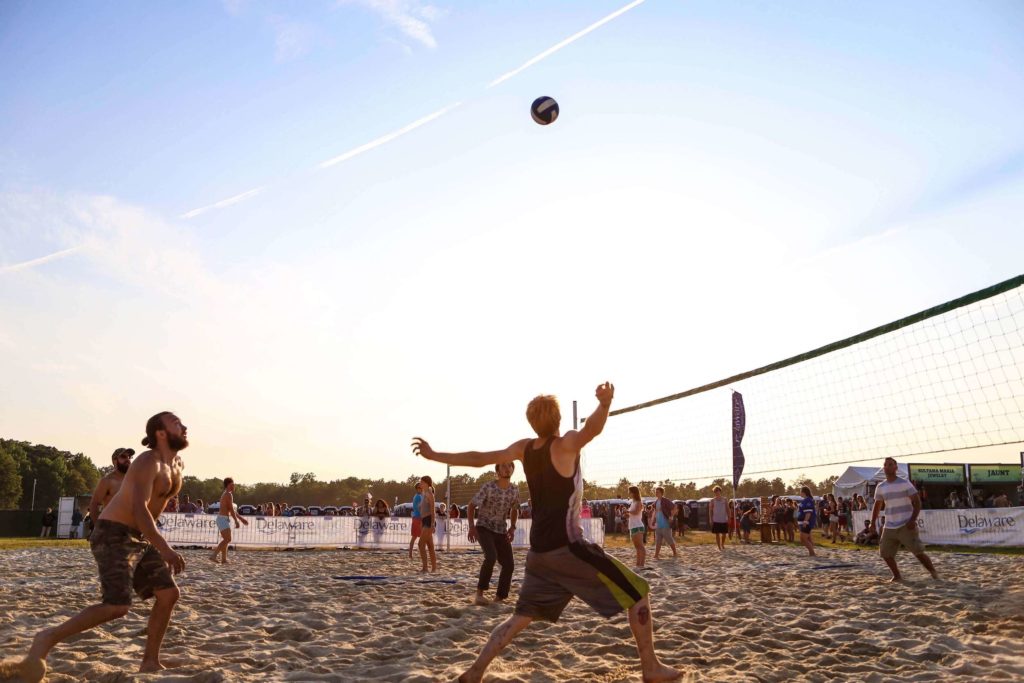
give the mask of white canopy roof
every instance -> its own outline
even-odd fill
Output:
[[[880,482],[885,480],[885,474],[881,467],[850,466],[836,481],[833,486],[833,495],[847,497],[854,493],[867,494],[866,484]],[[909,478],[908,466],[904,463],[898,463],[898,476],[905,479]]]

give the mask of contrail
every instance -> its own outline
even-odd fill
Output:
[[[31,260],[8,265],[0,266],[0,274],[26,269],[66,257],[81,249],[81,246],[77,246]]]
[[[646,0],[634,0],[634,1],[598,21],[532,58],[516,69],[499,77],[487,85],[487,89],[493,87],[511,78],[561,49],[641,4]]]
[[[335,157],[320,163],[317,168],[323,169],[330,167],[391,141],[413,130],[442,116],[461,105],[460,101],[446,107],[390,133]]]
[[[463,102],[456,102],[388,134],[318,164],[318,169],[325,169],[349,160],[363,153],[392,141],[424,125],[441,117],[460,106]],[[488,84],[488,89],[509,79],[621,15],[642,4],[645,0],[635,0],[532,58],[516,69],[504,74]],[[195,209],[180,215],[179,218],[189,219],[211,210],[228,207],[254,196],[265,188],[261,187],[243,193],[208,206]]]
[[[223,208],[233,205],[256,195],[265,188],[259,187],[253,189],[204,207],[197,208],[180,215],[179,218],[186,219],[190,219],[211,210]]]

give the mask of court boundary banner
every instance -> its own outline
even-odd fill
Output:
[[[1007,508],[987,508],[940,510],[922,510],[918,519],[921,540],[926,544],[945,545],[984,546],[1024,547],[1024,507]],[[865,520],[870,520],[871,511],[855,511],[853,515],[855,533],[863,529]]]
[[[292,548],[336,547],[341,548],[407,548],[411,537],[412,517],[375,518],[345,516],[335,517],[276,517],[244,516],[249,523],[236,529],[232,521],[232,544],[239,547]],[[216,546],[221,538],[216,526],[216,515],[203,514],[166,513],[159,517],[157,525],[167,542],[174,546]],[[476,548],[477,544],[468,540],[468,521],[464,519],[440,519],[434,542],[437,548]],[[604,525],[602,519],[580,519],[586,540],[604,546]],[[531,519],[519,519],[512,546],[516,548],[528,548]]]

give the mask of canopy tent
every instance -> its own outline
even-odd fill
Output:
[[[871,485],[885,480],[885,475],[883,469],[878,467],[863,467],[851,466],[833,483],[833,495],[837,497],[849,498],[855,493],[867,498],[871,492]],[[898,463],[898,470],[897,477],[909,479],[908,468],[905,463]]]

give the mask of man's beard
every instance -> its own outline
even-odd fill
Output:
[[[188,447],[188,442],[186,437],[168,433],[167,438],[169,449],[176,452],[183,450]]]
[[[119,462],[115,466],[116,470],[122,474],[126,474],[129,468],[131,463],[125,463],[123,464]]]

